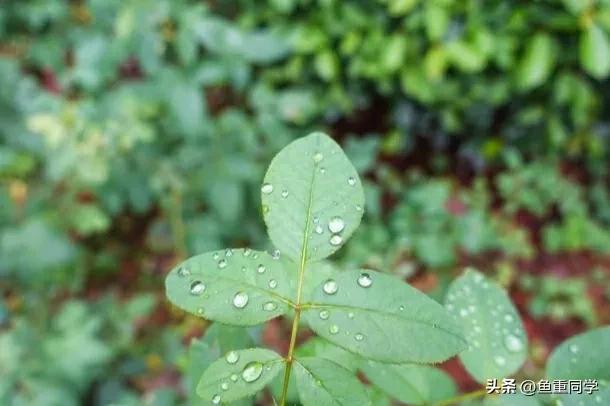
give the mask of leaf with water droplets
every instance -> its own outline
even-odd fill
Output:
[[[361,361],[361,369],[369,380],[375,385],[392,397],[402,402],[415,405],[430,404],[449,398],[455,395],[456,391],[456,387],[452,379],[444,372],[431,366],[411,364],[387,364],[371,361]]]
[[[264,212],[264,218],[271,239],[276,247],[293,260],[300,261],[303,252],[307,261],[322,259],[337,251],[351,235],[361,222],[362,210],[356,210],[355,206],[364,206],[364,196],[362,186],[355,169],[337,143],[323,133],[313,133],[291,143],[278,153],[272,161],[266,174],[261,189],[262,205],[268,209]]]
[[[569,380],[579,380],[592,379],[598,381],[599,390],[590,395],[584,394],[561,395],[561,401],[565,406],[578,404],[591,405],[610,405],[610,350],[610,326],[604,326],[572,337],[562,343],[552,352],[547,364],[547,377],[552,380],[564,379]]]
[[[363,385],[354,374],[340,365],[327,359],[319,358],[305,357],[296,359],[294,365],[294,369],[299,396],[301,403],[305,406],[313,405],[317,406],[324,405],[361,405],[365,406],[371,404]]]
[[[197,386],[197,394],[205,400],[213,403],[214,397],[219,396],[222,404],[230,402],[255,394],[261,390],[278,375],[284,366],[283,358],[278,354],[272,351],[260,348],[233,351],[213,362],[204,372]]]
[[[258,324],[286,313],[290,307],[290,299],[293,294],[289,275],[285,270],[283,261],[275,260],[269,253],[240,249],[235,249],[208,253],[193,257],[182,263],[169,273],[166,280],[166,293],[170,301],[179,307],[198,316],[228,324],[245,326]]]
[[[468,269],[450,285],[445,303],[446,308],[462,325],[469,345],[468,349],[459,355],[462,362],[468,371],[477,381],[484,383],[488,379],[505,377],[513,373],[520,368],[527,356],[527,338],[520,317],[504,289],[494,282],[489,280],[482,274],[472,269]]]
[[[400,363],[405,362],[437,362],[447,359],[466,347],[460,328],[440,304],[393,276],[373,271],[342,271],[332,279],[336,285],[336,291],[329,295],[328,280],[321,283],[311,294],[304,306],[303,317],[316,333],[339,346],[368,358],[380,361]],[[320,318],[321,310],[328,310],[328,318]]]

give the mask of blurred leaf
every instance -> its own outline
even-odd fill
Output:
[[[592,23],[580,36],[580,62],[584,69],[595,78],[600,79],[605,78],[610,71],[610,44],[608,41],[607,35],[601,28]]]

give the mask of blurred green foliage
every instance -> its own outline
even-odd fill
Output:
[[[52,404],[76,404],[84,398],[102,400],[117,387],[123,388],[121,404],[137,404],[139,393],[125,387],[124,380],[150,372],[147,335],[139,341],[127,331],[130,319],[118,320],[112,312],[125,313],[141,293],[159,285],[166,262],[225,246],[267,246],[259,211],[259,186],[267,161],[287,142],[314,129],[328,129],[341,143],[365,181],[368,211],[363,225],[338,261],[347,266],[365,265],[408,276],[422,269],[441,273],[476,259],[529,260],[544,252],[610,254],[609,124],[610,0],[576,0],[525,2],[434,0],[376,0],[346,3],[335,0],[199,1],[139,0],[8,0],[0,8],[0,355],[9,354],[0,373],[0,403],[31,404],[41,395]],[[179,335],[188,331],[151,332],[168,365],[183,356]],[[177,394],[140,387],[152,404],[173,404]],[[57,354],[65,346],[78,348],[65,359]],[[105,290],[119,292],[98,303],[95,299]],[[146,318],[153,305],[132,313]],[[590,322],[589,309],[574,312]],[[110,324],[122,334],[103,333]]]

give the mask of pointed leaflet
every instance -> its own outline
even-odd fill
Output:
[[[274,157],[266,174],[261,189],[263,213],[270,237],[276,247],[293,260],[301,260],[301,254],[305,255],[304,260],[311,261],[327,257],[340,248],[359,225],[363,211],[364,197],[360,180],[355,169],[337,143],[323,133],[314,133],[289,144]]]
[[[230,249],[225,251],[211,252],[193,257],[174,268],[166,278],[166,294],[170,301],[184,310],[207,319],[229,324],[246,326],[258,324],[283,314],[289,309],[291,292],[288,276],[280,262],[267,253],[244,249]]]
[[[368,379],[375,385],[394,398],[402,402],[415,405],[429,404],[437,402],[441,400],[450,398],[456,394],[456,387],[452,379],[446,373],[439,369],[430,366],[411,364],[387,364],[370,361],[362,361],[362,369]]]
[[[602,79],[608,76],[610,69],[610,44],[607,36],[603,29],[595,24],[591,24],[585,31],[581,33],[580,40],[580,61],[582,66],[589,74],[598,79]]]
[[[201,378],[197,387],[197,394],[205,400],[214,404],[227,403],[252,395],[263,389],[266,385],[274,379],[284,366],[283,358],[275,352],[260,348],[230,351],[223,357],[217,360],[208,367]]]
[[[477,381],[484,383],[488,379],[505,377],[513,373],[520,368],[527,356],[527,338],[520,317],[505,291],[500,286],[486,278],[479,272],[469,269],[451,284],[447,296],[446,307],[451,314],[462,323],[470,347],[459,355],[462,362],[468,371]]]
[[[377,272],[376,271],[348,271],[338,274],[336,278],[323,283],[316,289],[303,307],[303,316],[311,328],[319,335],[340,346],[365,357],[381,361],[398,363],[409,362],[437,362],[447,359],[465,348],[465,342],[461,335],[461,329],[440,304],[395,277]]]
[[[575,405],[579,404],[590,405],[610,404],[610,351],[606,350],[610,347],[610,325],[589,331],[566,340],[553,351],[547,363],[547,377],[552,380],[598,380],[599,390],[590,395],[586,394],[582,395],[562,395],[561,400],[564,405]]]
[[[332,361],[321,358],[298,358],[294,364],[297,386],[301,403],[305,406],[313,405],[322,406],[360,405],[365,406],[371,404],[365,391],[363,386],[353,373]]]

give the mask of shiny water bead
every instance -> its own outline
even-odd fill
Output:
[[[190,276],[191,273],[189,269],[184,266],[183,266],[178,269],[178,275],[181,277],[185,277]]]
[[[356,181],[354,177],[349,177],[348,179],[348,183],[350,186],[354,186],[356,183]]]
[[[259,264],[257,268],[257,272],[260,274],[264,273],[266,271],[266,267],[262,264]]]
[[[252,251],[250,248],[245,248],[243,252],[243,256],[247,257],[250,256],[250,255]]]
[[[263,371],[263,364],[259,362],[254,361],[247,364],[244,368],[242,372],[242,378],[245,382],[250,383],[256,381],[261,375]]]
[[[221,399],[220,395],[216,394],[212,397],[212,399],[211,400],[214,405],[216,405],[220,404],[221,400]]]
[[[223,382],[221,385],[221,389],[226,391],[227,390],[229,389],[229,384],[227,382]]]
[[[278,284],[277,280],[273,279],[271,279],[268,284],[269,288],[274,289],[278,286]]]
[[[226,268],[227,264],[227,261],[224,259],[222,259],[218,261],[218,267],[219,269],[223,269]]]
[[[325,320],[327,320],[329,317],[329,311],[327,310],[321,310],[319,313],[319,315],[320,319]]]
[[[196,296],[198,296],[204,293],[206,286],[202,281],[195,281],[191,283],[190,288],[190,294]]]
[[[316,225],[315,229],[314,230],[316,234],[322,234],[323,232],[323,227],[319,225]]]
[[[329,294],[327,295],[332,295],[336,293],[338,289],[338,286],[335,280],[331,279],[329,279],[324,283],[323,288],[324,293]]]
[[[227,257],[231,257],[233,254],[233,250],[231,249],[227,249],[225,252],[225,256]]]
[[[276,259],[280,259],[281,253],[279,249],[275,249],[277,250],[274,250],[272,254],[272,258],[278,260]]]
[[[239,359],[239,353],[235,351],[230,351],[226,354],[225,358],[228,364],[235,364]]]
[[[357,282],[360,287],[367,288],[371,286],[373,282],[371,276],[367,273],[363,273],[358,277]]]
[[[236,382],[238,380],[238,376],[237,374],[233,374],[230,376],[230,380],[233,382]]]
[[[340,232],[345,228],[345,224],[342,218],[338,216],[335,216],[330,219],[328,223],[328,228],[331,232],[335,234]]]
[[[504,344],[507,350],[511,352],[517,352],[522,350],[523,346],[523,344],[521,340],[517,337],[513,335],[507,335],[504,341]]]
[[[356,333],[354,337],[356,341],[362,341],[364,339],[364,335],[360,333]]]
[[[281,196],[282,198],[286,198],[290,195],[289,194],[288,190],[284,189],[283,191],[282,189]]]
[[[277,305],[275,302],[271,302],[271,301],[263,304],[263,310],[268,311],[273,311],[277,309]]]
[[[235,307],[240,309],[245,307],[248,303],[249,298],[247,293],[241,291],[236,293],[233,299],[233,304]]]
[[[262,193],[267,194],[269,194],[273,192],[273,185],[269,183],[264,183],[261,187],[261,189]]]
[[[499,356],[499,355],[494,357],[494,362],[499,366],[504,366],[506,364],[506,360],[503,356]]]
[[[324,157],[323,158],[323,154],[319,152],[315,152],[313,156],[313,161],[316,163],[318,163],[322,161]]]
[[[330,326],[329,329],[330,334],[337,335],[339,331],[339,329],[338,325],[334,324]]]
[[[342,238],[340,235],[336,234],[334,235],[332,235],[329,241],[331,245],[336,246],[340,245],[342,242]]]

